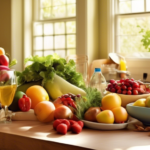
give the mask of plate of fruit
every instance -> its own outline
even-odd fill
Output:
[[[146,98],[146,97],[150,96],[150,90],[148,85],[138,80],[134,80],[133,78],[131,79],[127,79],[115,80],[111,79],[107,86],[106,90],[107,90],[106,94],[111,93],[117,93],[121,98],[122,102],[122,106],[125,107],[129,103],[134,102],[138,99],[142,98]]]
[[[116,93],[110,93],[102,97],[98,97],[98,93],[94,93],[93,91],[88,94],[87,92],[87,98],[84,102],[83,98],[76,102],[77,110],[76,114],[77,118],[78,118],[83,121],[85,126],[92,129],[105,130],[117,130],[126,128],[129,123],[131,122],[128,115],[126,108],[122,107],[121,104],[122,102],[120,96]]]

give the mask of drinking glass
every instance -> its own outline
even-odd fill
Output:
[[[10,114],[8,110],[8,106],[10,106],[12,102],[16,91],[17,85],[16,77],[15,72],[15,70],[0,70],[0,97],[1,109],[0,116],[1,114],[0,120],[0,122],[5,122],[3,123],[11,122],[11,118]],[[3,111],[4,113],[4,115],[2,115]]]
[[[87,87],[87,82],[88,78],[87,80],[88,76],[88,56],[86,55],[69,55],[71,56],[67,56],[66,61],[67,59],[67,62],[71,59],[75,61],[76,65],[76,71],[82,74],[85,84]]]

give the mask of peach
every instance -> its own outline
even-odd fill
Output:
[[[55,107],[53,103],[49,101],[41,101],[43,102],[39,102],[36,106],[35,105],[34,112],[38,120],[41,122],[47,123],[53,121],[54,119],[54,115]]]

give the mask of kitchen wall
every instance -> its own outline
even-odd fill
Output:
[[[11,56],[11,0],[0,0],[0,47],[3,47],[5,50],[7,54],[8,52]]]

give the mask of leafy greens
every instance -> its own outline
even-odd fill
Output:
[[[31,57],[25,59],[25,65],[26,65],[25,69],[21,72],[16,72],[18,83],[18,85],[21,85],[27,82],[42,80],[42,85],[48,81],[49,80],[53,80],[54,74],[56,74],[60,76],[70,83],[75,85],[79,87],[84,89],[85,88],[85,84],[82,75],[78,72],[76,70],[76,65],[74,61],[75,60],[69,60],[69,62],[65,61],[67,60],[63,58],[61,58],[56,54],[52,55],[49,55],[41,57],[37,56],[38,55]]]

